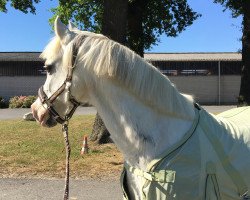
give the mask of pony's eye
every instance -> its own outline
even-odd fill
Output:
[[[50,74],[52,70],[53,65],[45,65],[44,68],[46,72]]]

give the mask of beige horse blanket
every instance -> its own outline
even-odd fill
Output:
[[[170,149],[169,149],[158,159],[153,160],[148,166],[147,171],[143,171],[125,163],[125,169],[122,175],[122,179],[128,171],[145,178],[146,182],[141,189],[143,194],[143,199],[148,200],[204,200],[227,200],[250,199],[248,191],[250,187],[250,107],[243,107],[230,110],[216,116],[208,113],[201,108],[197,108],[196,118],[191,129],[180,142]],[[123,187],[125,199],[129,199],[128,195]]]

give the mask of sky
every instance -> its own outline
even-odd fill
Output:
[[[195,21],[192,25],[186,28],[186,30],[174,38],[169,38],[163,35],[160,38],[160,42],[145,52],[163,52],[167,53],[184,52],[238,52],[241,48],[241,44],[240,40],[242,33],[240,28],[241,26],[242,18],[240,17],[232,19],[230,11],[223,12],[223,7],[219,4],[214,4],[212,0],[187,0],[193,10],[203,15]],[[54,35],[48,22],[49,18],[51,18],[52,14],[49,9],[57,6],[58,2],[57,0],[44,0],[36,6],[36,15],[30,14],[32,13],[26,14],[16,10],[9,6],[7,7],[8,11],[7,13],[0,13],[0,25],[1,29],[0,34],[0,52],[38,52],[43,50],[46,45]]]

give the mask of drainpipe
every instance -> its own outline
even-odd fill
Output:
[[[221,105],[221,61],[218,61],[218,105]]]

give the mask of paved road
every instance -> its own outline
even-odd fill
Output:
[[[0,109],[0,120],[13,119],[19,119],[23,117],[23,115],[32,111],[29,109]],[[96,114],[96,109],[93,107],[80,107],[76,109],[75,115],[92,115]],[[204,108],[210,112],[215,113],[219,113],[232,108],[236,107],[237,106],[203,106],[203,108]]]
[[[216,114],[220,113],[233,108],[237,108],[236,107],[235,105],[229,105],[225,106],[202,106],[203,108],[209,112]]]
[[[28,108],[19,109],[21,108],[17,109],[0,109],[0,120],[13,119],[19,119],[23,117],[23,115],[32,111]],[[96,109],[93,107],[78,107],[75,113],[75,115],[92,115],[96,114]]]
[[[63,199],[64,187],[64,180],[56,180],[34,179],[0,179],[0,200],[59,200]],[[122,199],[122,193],[120,188],[119,181],[98,181],[90,180],[86,181],[78,180],[70,180],[70,200],[117,200]]]

